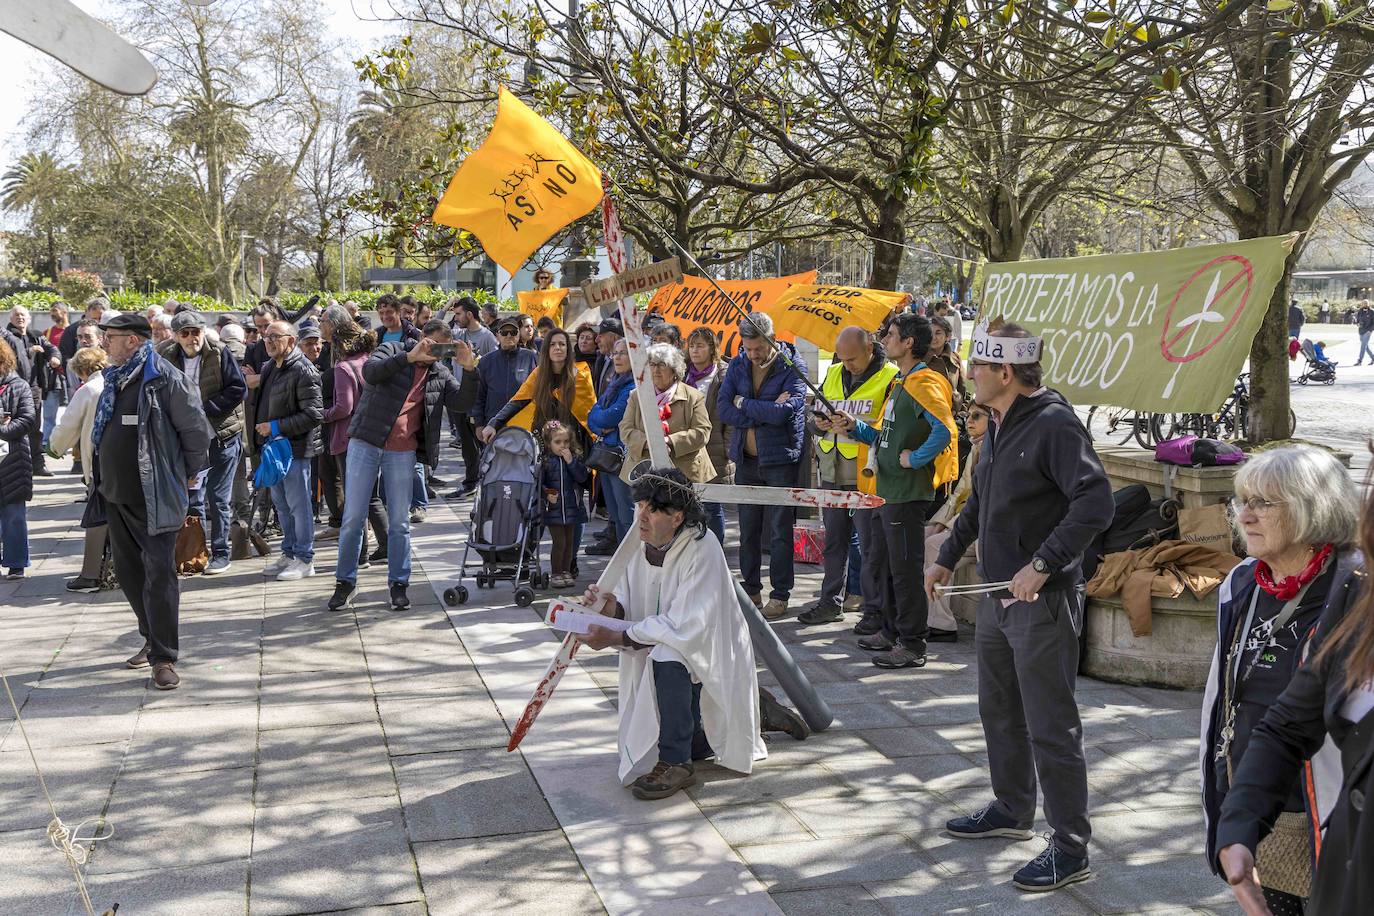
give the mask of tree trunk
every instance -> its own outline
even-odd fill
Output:
[[[1287,439],[1290,433],[1290,387],[1288,364],[1287,310],[1293,261],[1291,257],[1285,261],[1283,273],[1271,297],[1262,324],[1252,343],[1250,358],[1250,404],[1248,442],[1257,444],[1276,439]]]
[[[905,240],[905,227],[903,223],[904,201],[889,196],[881,205],[875,238],[871,272],[868,283],[869,288],[880,290],[895,290],[899,275],[904,250],[902,246]]]
[[[58,274],[58,262],[57,258],[54,231],[49,227],[46,232],[47,245],[48,251],[48,265],[51,277],[56,281]]]

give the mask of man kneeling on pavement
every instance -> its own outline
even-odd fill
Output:
[[[784,731],[801,740],[810,732],[801,718],[758,689],[752,643],[722,547],[707,527],[706,513],[690,481],[676,468],[647,470],[632,483],[638,535],[644,546],[636,552],[621,584],[604,596],[595,584],[583,596],[584,605],[606,616],[634,622],[623,632],[595,625],[581,640],[593,649],[620,648],[619,673],[619,776],[638,799],[663,799],[695,783],[694,762],[714,758],[722,766],[747,775],[766,752],[759,728]]]

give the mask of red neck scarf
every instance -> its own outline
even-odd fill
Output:
[[[1268,564],[1262,560],[1257,562],[1255,572],[1256,583],[1263,591],[1282,601],[1288,601],[1296,597],[1301,588],[1319,575],[1333,550],[1333,544],[1326,544],[1317,551],[1298,575],[1286,577],[1276,582]]]

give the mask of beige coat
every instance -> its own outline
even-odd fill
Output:
[[[79,444],[84,482],[90,486],[94,468],[92,437],[94,419],[99,398],[104,386],[104,375],[97,371],[72,395],[68,405],[50,434],[49,448],[60,456]]]
[[[711,435],[711,423],[703,393],[683,382],[678,382],[669,402],[670,411],[668,443],[674,464],[693,483],[707,483],[715,479],[716,473],[705,448]],[[640,462],[649,458],[644,424],[641,420],[637,397],[632,394],[619,428],[621,438],[626,447],[626,455],[621,474],[622,479],[628,481],[630,471]],[[653,422],[655,435],[661,434],[661,426],[656,417]]]

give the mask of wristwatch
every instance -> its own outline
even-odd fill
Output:
[[[1034,571],[1039,574],[1049,574],[1051,570],[1049,565],[1041,557],[1036,556],[1031,559],[1031,565]]]

